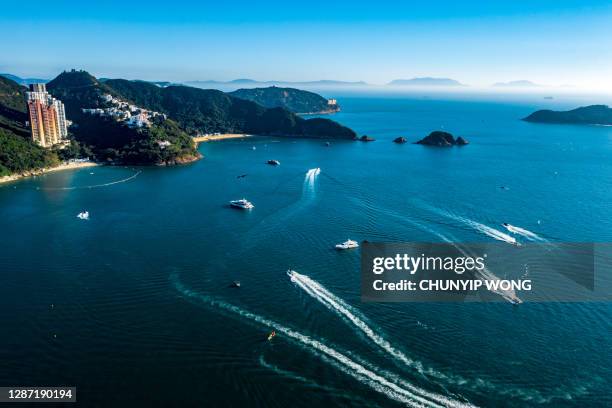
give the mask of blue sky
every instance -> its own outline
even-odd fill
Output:
[[[373,83],[385,83],[393,79],[420,76],[450,77],[471,85],[484,85],[499,81],[526,79],[545,84],[612,89],[612,4],[604,1],[550,0],[514,1],[372,1],[365,4],[345,0],[297,2],[285,1],[166,1],[120,1],[90,2],[33,0],[2,5],[0,16],[0,71],[26,76],[52,77],[64,69],[83,68],[98,76],[180,81],[185,80],[251,78],[266,80],[309,80],[324,79],[363,80]]]

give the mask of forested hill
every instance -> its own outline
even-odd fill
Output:
[[[65,104],[67,118],[75,123],[71,130],[77,140],[91,147],[95,153],[96,159],[116,163],[143,164],[155,164],[162,165],[182,163],[197,160],[200,156],[191,137],[174,121],[160,117],[152,118],[149,126],[131,127],[123,120],[107,115],[95,115],[83,112],[83,109],[112,109],[113,105],[103,99],[102,95],[111,94],[126,99],[106,84],[101,82],[87,72],[74,70],[68,72],[64,72],[47,84],[47,90]]]
[[[217,90],[207,90],[183,86],[170,86],[162,88],[150,83],[116,79],[104,81],[103,85],[111,90],[113,94],[129,100],[140,106],[165,113],[187,131],[191,133],[245,133],[291,137],[304,137],[338,139],[353,139],[357,135],[352,130],[328,119],[304,119],[283,108],[267,108],[251,101],[237,98]]]
[[[330,113],[339,111],[339,106],[335,104],[330,105],[327,99],[318,94],[311,92],[293,88],[284,88],[273,86],[272,87],[245,89],[239,89],[228,94],[241,99],[250,100],[268,108],[281,107],[295,113]]]

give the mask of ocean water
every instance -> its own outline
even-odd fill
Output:
[[[4,326],[0,338],[0,385],[75,385],[80,406],[304,406],[478,406],[603,407],[612,405],[612,322],[612,307],[609,303],[537,304],[366,304],[360,302],[359,251],[336,252],[332,246],[345,240],[474,242],[492,240],[472,222],[498,229],[502,221],[523,227],[553,242],[612,242],[612,128],[529,124],[519,120],[537,108],[585,105],[585,100],[482,96],[348,93],[337,96],[344,110],[332,118],[378,140],[372,143],[334,141],[329,148],[322,141],[260,138],[209,143],[199,147],[206,159],[190,165],[171,168],[103,167],[58,173],[0,186],[0,320]],[[437,129],[466,137],[472,144],[462,148],[436,149],[412,144],[396,145],[390,141],[401,134],[412,142]],[[244,197],[255,203],[254,210],[246,212],[228,208],[227,201]],[[78,220],[77,213],[89,210],[90,220]],[[268,158],[281,161],[278,167],[265,165]],[[241,280],[240,290],[228,287],[233,280]],[[273,329],[278,333],[271,343],[265,339]],[[300,275],[287,276],[288,268]]]

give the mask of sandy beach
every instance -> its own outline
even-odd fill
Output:
[[[0,184],[6,183],[19,180],[23,178],[41,175],[52,172],[74,169],[99,166],[99,164],[92,162],[71,162],[69,163],[63,163],[59,165],[54,167],[35,170],[23,173],[0,177]]]
[[[197,143],[205,142],[222,140],[229,139],[244,138],[251,137],[254,135],[246,134],[220,134],[218,135],[213,135],[199,136],[193,137],[193,140]]]

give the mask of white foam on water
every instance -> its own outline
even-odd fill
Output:
[[[174,275],[171,277],[177,290],[186,297],[193,298],[203,302],[208,305],[236,315],[274,330],[285,338],[295,341],[316,355],[324,355],[324,360],[343,372],[389,398],[413,407],[442,407],[451,405],[441,405],[437,402],[429,400],[402,386],[381,374],[379,369],[371,365],[357,362],[342,353],[318,340],[312,338],[274,321],[242,309],[236,306],[193,291],[182,285]]]
[[[288,271],[287,273],[291,280],[308,294],[333,312],[345,318],[349,321],[379,347],[405,365],[417,369],[420,373],[425,374],[425,370],[422,363],[413,360],[408,357],[401,351],[397,349],[388,341],[368,325],[363,316],[357,316],[358,312],[340,298],[336,296],[316,281],[307,276],[294,271]],[[470,405],[449,399],[441,395],[435,394],[416,387],[410,384],[402,384],[412,391],[422,396],[443,404],[449,407],[461,407]]]
[[[471,227],[477,231],[497,240],[509,243],[515,245],[519,244],[515,238],[503,232],[491,227],[473,220],[463,217],[449,214],[452,218],[465,224]]]
[[[304,183],[304,191],[308,190],[312,192],[314,192],[315,182],[317,177],[320,173],[321,172],[320,168],[314,168],[307,171],[305,176]]]
[[[503,226],[508,230],[508,231],[518,235],[520,235],[532,241],[536,241],[547,242],[547,240],[541,237],[537,234],[526,229],[508,224]]]

